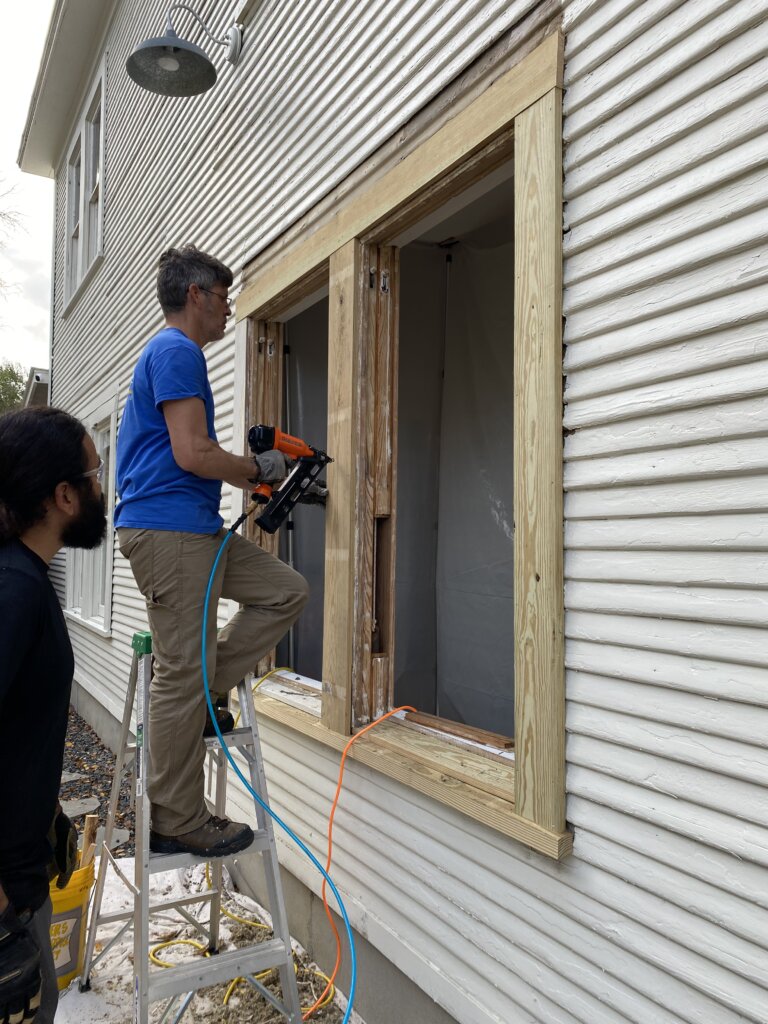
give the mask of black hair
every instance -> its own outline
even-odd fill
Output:
[[[64,480],[78,485],[88,482],[79,479],[85,471],[87,459],[83,445],[86,429],[78,419],[57,408],[37,406],[14,410],[0,416],[0,541],[4,542],[20,535],[45,517],[47,500],[53,497],[57,485]]]
[[[179,312],[186,306],[188,289],[192,283],[203,289],[211,289],[217,284],[230,288],[233,282],[233,275],[231,270],[217,258],[203,252],[192,245],[186,245],[178,249],[172,248],[161,254],[158,265],[157,284],[157,296],[164,314]]]

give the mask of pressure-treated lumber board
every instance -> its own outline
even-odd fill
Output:
[[[323,650],[323,699],[322,722],[326,728],[342,735],[350,734],[354,624],[356,592],[357,515],[360,504],[360,447],[358,443],[363,337],[363,303],[360,291],[363,253],[359,241],[353,239],[331,256],[329,289],[328,418],[328,449],[335,461],[328,466],[327,479],[329,493],[326,508],[325,572]]]
[[[296,282],[315,273],[338,250],[352,239],[372,230],[377,223],[390,216],[393,211],[466,160],[479,148],[508,127],[518,114],[562,83],[562,36],[556,31],[519,63],[495,82],[480,96],[441,128],[427,141],[390,170],[369,189],[354,198],[293,251],[280,260],[271,261],[246,284],[237,301],[236,314],[238,321],[252,314],[279,293],[289,293]]]
[[[483,758],[469,750],[446,745],[437,737],[403,728],[401,724],[396,724],[386,721],[377,726],[371,734],[371,742],[400,753],[406,753],[417,761],[431,768],[438,762],[447,775],[460,780],[507,801],[513,799],[514,787],[514,761],[503,763]]]
[[[515,118],[515,338],[514,375],[515,747],[516,752],[515,803],[517,813],[555,832],[565,828],[565,786],[562,423],[562,189],[561,90],[555,89]]]
[[[376,376],[376,350],[377,290],[379,255],[376,246],[363,245],[361,249],[362,256],[359,285],[361,304],[360,370],[357,400],[357,441],[356,450],[358,477],[357,503],[355,511],[353,560],[354,600],[351,624],[352,636],[352,731],[372,720],[371,661],[373,634],[374,574],[374,491]]]
[[[437,730],[488,745],[497,747],[501,749],[513,747],[514,743],[512,739],[500,734],[465,724],[451,721],[425,712],[408,712],[405,719],[414,723],[431,727]]]
[[[381,744],[373,743],[370,732],[352,746],[349,756],[371,768],[456,810],[486,826],[510,837],[556,860],[564,859],[572,851],[573,835],[567,831],[556,832],[546,829],[516,813],[513,801],[501,799],[449,775],[438,751],[433,766],[417,762],[406,750],[384,749]],[[255,699],[257,713],[295,730],[341,753],[349,738],[330,731],[314,716],[257,693]]]

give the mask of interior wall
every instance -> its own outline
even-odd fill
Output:
[[[328,301],[324,298],[286,323],[285,332],[287,351],[285,370],[286,390],[282,428],[317,448],[325,450],[327,441]],[[293,630],[294,656],[291,662],[287,637],[277,646],[278,665],[289,665],[301,674],[320,681],[322,675],[322,647],[324,600],[325,514],[321,507],[298,504],[292,515],[293,565],[310,583],[310,599]],[[288,531],[285,525],[280,532],[280,557],[288,561]]]
[[[513,540],[512,488],[513,410],[513,244],[496,223],[467,234],[465,240],[446,248],[414,242],[401,252],[401,284],[397,560],[396,699],[450,719],[508,734],[514,733]]]
[[[424,711],[436,713],[436,626],[435,581],[443,352],[444,337],[446,253],[435,246],[412,244],[400,250],[400,320],[398,401],[397,528],[396,569],[395,704],[410,703]]]
[[[510,735],[514,735],[513,530],[513,243],[486,246],[479,241],[454,245],[448,276],[439,481],[439,521],[436,562],[437,712],[440,716]]]

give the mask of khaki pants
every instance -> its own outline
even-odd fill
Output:
[[[202,736],[207,714],[202,673],[201,644],[203,604],[211,568],[226,531],[213,535],[121,528],[117,531],[120,550],[129,561],[136,581],[145,599],[153,642],[154,666],[149,708],[149,771],[148,782],[153,830],[165,836],[178,836],[201,826],[210,815],[204,800],[204,770],[205,746]],[[230,539],[219,562],[211,594],[206,637],[208,682],[212,691],[224,692],[234,687],[281,638],[297,618],[308,598],[308,585],[300,574],[236,533]],[[220,596],[237,601],[243,606],[217,635],[216,610]]]

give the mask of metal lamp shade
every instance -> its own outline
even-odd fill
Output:
[[[140,87],[159,94],[171,96],[191,96],[205,92],[215,84],[217,76],[215,67],[200,47],[177,36],[175,32],[168,30],[164,36],[148,40],[140,44],[127,60],[126,67],[129,75]]]

